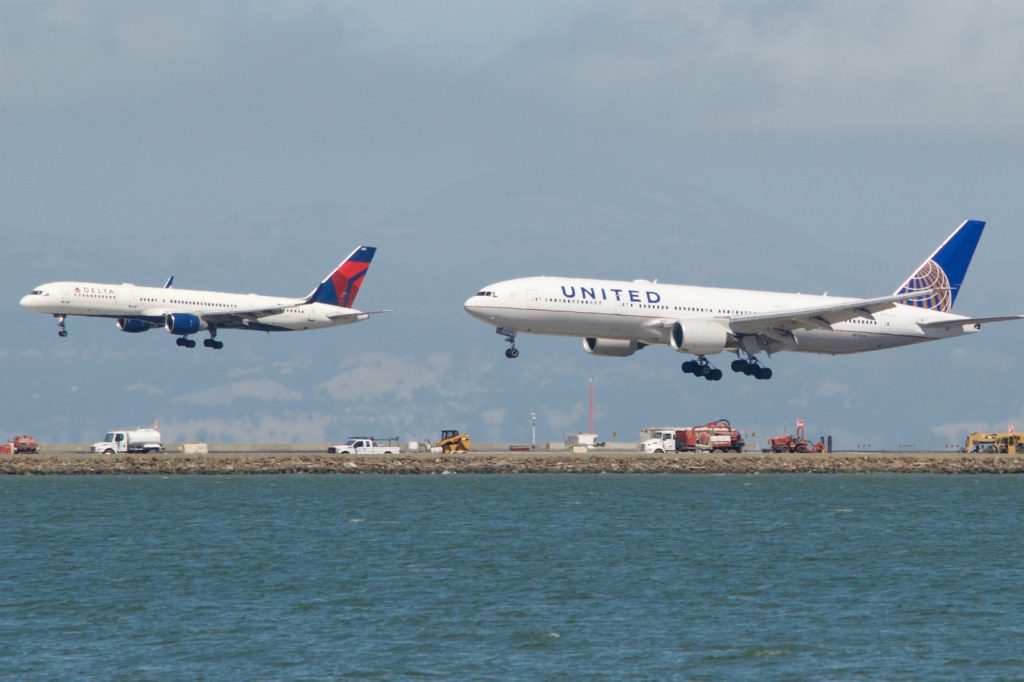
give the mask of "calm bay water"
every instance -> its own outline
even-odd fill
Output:
[[[455,476],[56,477],[0,479],[0,671],[11,679],[336,679],[341,678],[582,679],[1024,679],[1024,478],[987,476]]]

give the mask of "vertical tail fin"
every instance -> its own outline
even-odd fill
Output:
[[[984,228],[985,221],[967,220],[958,227],[907,279],[894,293],[899,294],[919,291],[923,293],[920,298],[912,298],[902,302],[907,305],[945,312],[951,311]]]
[[[321,283],[306,299],[307,303],[321,303],[348,308],[353,306],[358,293],[376,251],[376,247],[366,246],[359,246],[326,277]]]

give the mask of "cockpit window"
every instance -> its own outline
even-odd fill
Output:
[[[476,296],[489,297],[494,297],[495,294],[493,292],[485,290],[484,290],[477,292]]]
[[[44,295],[44,291],[40,289],[36,289],[31,292],[31,295]]]

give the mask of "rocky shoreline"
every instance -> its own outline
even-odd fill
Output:
[[[207,475],[266,474],[542,474],[550,473],[691,474],[863,473],[1001,474],[1024,473],[1024,456],[933,453],[735,454],[723,455],[680,455],[532,453],[479,453],[444,455],[420,454],[379,457],[359,457],[304,453],[221,454],[198,456],[175,454],[118,456],[86,455],[41,455],[0,457],[0,475]]]

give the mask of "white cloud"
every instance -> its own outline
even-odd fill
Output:
[[[538,415],[548,426],[550,430],[558,432],[562,434],[582,432],[587,426],[585,420],[586,408],[582,401],[574,404],[567,410],[547,406],[538,411]]]
[[[487,409],[481,413],[481,417],[487,426],[500,426],[505,422],[507,414],[505,409],[499,408]]]
[[[129,392],[135,392],[144,393],[150,396],[156,396],[163,395],[164,391],[154,386],[140,382],[138,382],[124,387],[124,391]]]
[[[950,353],[950,363],[959,368],[969,370],[973,372],[978,371],[1002,372],[1012,370],[1016,367],[1016,362],[1011,356],[991,349],[970,349],[963,347],[954,347]]]
[[[276,374],[280,376],[294,376],[297,370],[305,368],[311,365],[311,360],[294,358],[287,360],[259,366],[247,368],[234,368],[229,374],[231,378],[242,378],[252,376],[265,376],[269,374]]]
[[[852,397],[853,393],[851,388],[847,385],[833,380],[824,380],[817,385],[815,393],[819,396],[827,398],[839,397],[849,401]]]
[[[975,432],[985,432],[1001,430],[993,427],[993,425],[987,422],[977,421],[963,421],[937,425],[930,428],[931,432],[942,437],[948,444],[963,444],[968,433]]]
[[[388,398],[411,401],[418,390],[429,388],[439,391],[452,366],[452,358],[446,354],[432,354],[420,360],[400,358],[377,353],[367,353],[356,357],[348,363],[350,367],[336,376],[320,384],[317,389],[335,399],[345,401],[378,400]]]
[[[176,443],[193,441],[251,443],[319,443],[328,441],[328,426],[333,420],[332,416],[316,413],[290,413],[282,415],[264,415],[234,419],[214,418],[187,420],[170,420],[162,425],[162,433],[167,441]]]
[[[228,405],[240,399],[290,401],[302,399],[302,394],[270,379],[265,378],[247,381],[232,382],[226,385],[207,389],[175,398],[173,402],[181,404],[209,406],[220,405]]]

